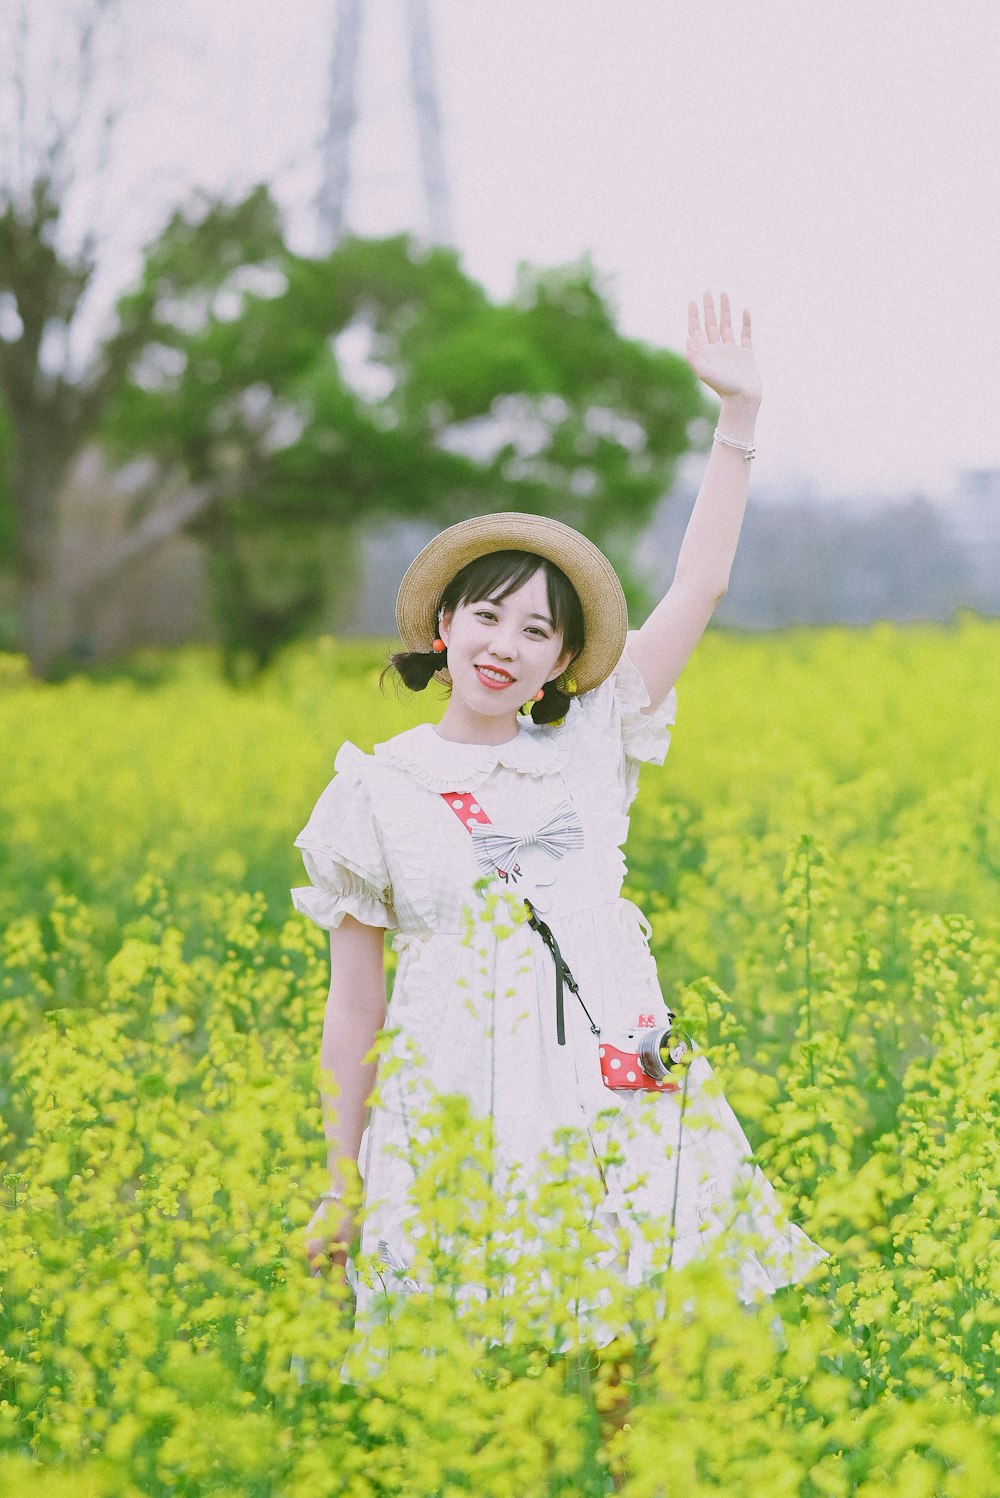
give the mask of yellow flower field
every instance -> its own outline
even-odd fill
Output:
[[[351,1338],[344,1291],[306,1271],[302,1234],[326,1177],[317,1062],[327,979],[325,936],[291,910],[287,887],[304,879],[292,844],[347,737],[365,748],[436,711],[433,692],[401,702],[377,689],[384,645],[322,640],[288,654],[252,689],[224,687],[202,651],[136,659],[127,674],[34,686],[15,658],[0,658],[0,1118],[0,1493],[45,1498],[227,1495],[231,1498],[527,1498],[611,1493],[759,1498],[995,1498],[1000,1491],[1000,977],[999,623],[967,617],[957,625],[707,636],[680,683],[678,724],[665,768],[644,768],[628,847],[630,895],[649,913],[664,992],[707,1050],[763,1164],[795,1218],[831,1255],[808,1284],[759,1309],[740,1308],[713,1258],[632,1292],[603,1284],[589,1249],[586,1204],[568,1186],[577,1138],[554,1141],[551,1194],[533,1216],[538,1249],[513,1275],[498,1248],[512,1218],[488,1193],[489,1128],[446,1098],[428,1130],[420,1209],[435,1289],[394,1306],[370,1345]],[[573,1308],[601,1295],[627,1355],[617,1366],[543,1350],[573,1329]],[[482,1303],[455,1294],[473,1262],[492,1290]]]

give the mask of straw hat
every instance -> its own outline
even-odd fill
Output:
[[[583,535],[561,522],[535,514],[504,512],[474,517],[447,528],[428,543],[409,566],[401,582],[396,603],[396,624],[409,651],[429,652],[438,631],[437,610],[442,592],[458,571],[473,559],[502,549],[532,552],[552,561],[566,574],[579,596],[584,618],[585,644],[570,668],[580,694],[593,688],[611,674],[624,648],[627,626],[626,602],[617,575],[605,555]]]

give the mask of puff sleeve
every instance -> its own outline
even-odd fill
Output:
[[[676,692],[673,687],[654,712],[646,713],[642,711],[650,701],[642,676],[628,654],[628,647],[636,632],[629,630],[620,660],[606,681],[578,699],[580,709],[592,730],[620,755],[619,772],[626,811],[637,795],[639,768],[642,763],[663,764],[670,742],[670,729],[676,718]]]
[[[310,884],[291,890],[293,907],[326,929],[336,929],[346,913],[367,925],[392,929],[398,925],[392,904],[392,892],[379,838],[366,771],[370,758],[349,742],[343,745],[335,761],[335,776],[322,793],[294,846],[300,849]]]

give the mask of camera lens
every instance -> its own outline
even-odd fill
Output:
[[[670,1031],[663,1029],[651,1029],[644,1032],[639,1042],[637,1049],[640,1064],[646,1075],[657,1081],[663,1080],[669,1068],[669,1056],[668,1047]]]
[[[660,1081],[667,1076],[671,1068],[686,1057],[688,1049],[687,1043],[669,1029],[662,1028],[647,1030],[642,1036],[636,1048],[640,1064],[646,1075],[656,1081]]]

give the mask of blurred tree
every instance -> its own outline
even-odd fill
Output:
[[[17,570],[19,639],[37,673],[46,673],[67,641],[69,617],[119,569],[182,528],[204,542],[230,667],[257,666],[351,587],[358,535],[379,516],[419,516],[443,523],[480,510],[514,507],[560,514],[607,548],[630,586],[630,546],[669,481],[702,404],[693,376],[680,358],[620,337],[603,288],[588,263],[544,273],[523,269],[512,301],[494,305],[446,250],[423,251],[404,237],[378,242],[346,241],[324,262],[290,253],[276,207],[263,187],[237,202],[198,201],[175,215],[147,252],[139,282],[119,303],[110,334],[102,339],[93,291],[113,228],[98,204],[121,113],[121,9],[116,0],[67,0],[57,8],[13,0],[0,16],[0,559]],[[118,460],[144,458],[145,483],[131,486],[129,529],[103,553],[70,602],[60,563],[60,498],[81,451],[101,435]]]
[[[26,3],[5,7],[0,45],[0,417],[0,558],[13,558],[18,575],[21,637],[34,667],[43,671],[51,660],[57,633],[56,560],[59,490],[71,464],[90,434],[129,357],[127,349],[110,347],[98,361],[81,364],[73,339],[86,307],[100,241],[96,228],[64,233],[67,204],[79,207],[81,181],[95,182],[107,160],[118,117],[108,88],[109,26],[115,0],[71,0],[58,11],[31,10]]]
[[[160,473],[180,468],[191,486],[184,523],[206,543],[230,669],[255,668],[320,612],[331,586],[347,587],[358,533],[380,516],[421,517],[444,523],[481,511],[513,508],[559,515],[606,548],[630,581],[630,546],[669,484],[693,421],[706,413],[697,383],[682,358],[622,337],[590,264],[540,272],[522,269],[514,299],[496,305],[462,271],[454,251],[421,248],[404,236],[379,241],[345,240],[324,260],[304,259],[283,247],[276,209],[262,187],[240,205],[209,204],[176,216],[148,254],[140,286],[119,302],[119,330],[108,350],[130,349],[129,375],[109,407],[103,431],[115,457],[151,459]]]

